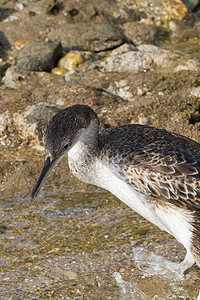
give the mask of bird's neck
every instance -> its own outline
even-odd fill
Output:
[[[88,177],[91,169],[92,169],[94,160],[98,154],[99,149],[98,148],[98,138],[99,124],[98,120],[93,120],[87,128],[82,130],[77,141],[72,146],[68,153],[68,160],[69,166],[73,174],[81,180],[89,183],[91,181]]]
[[[81,135],[79,139],[79,142],[82,144],[85,149],[85,151],[91,152],[93,153],[97,151],[98,145],[99,124],[99,120],[97,119],[93,119],[90,123],[90,124],[87,128],[83,130]]]

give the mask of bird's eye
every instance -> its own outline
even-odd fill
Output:
[[[64,147],[66,149],[68,149],[69,145],[70,144],[65,144]]]

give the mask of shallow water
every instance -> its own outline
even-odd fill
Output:
[[[154,265],[156,255],[161,255],[164,260],[179,261],[184,258],[185,252],[180,244],[166,233],[161,231],[139,216],[109,193],[72,193],[56,195],[48,195],[41,192],[34,204],[30,206],[30,200],[22,195],[15,198],[6,198],[1,197],[0,216],[1,221],[0,230],[0,299],[118,299],[122,300],[137,299],[196,299],[200,285],[200,271],[195,266],[182,282],[172,275],[163,277],[157,268],[156,275],[151,275],[152,269],[150,271],[141,264],[136,263],[135,256],[139,249],[145,256],[147,252],[152,254],[152,264]]]

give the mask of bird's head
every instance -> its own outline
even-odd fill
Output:
[[[67,154],[71,147],[75,145],[84,134],[86,130],[94,119],[98,120],[96,113],[88,106],[84,105],[75,105],[62,110],[52,117],[52,118],[48,123],[44,131],[44,141],[46,153],[46,158],[41,173],[37,182],[32,192],[31,196],[32,202],[39,192],[44,183],[51,171],[62,158]]]

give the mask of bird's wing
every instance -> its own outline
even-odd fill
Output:
[[[162,200],[174,203],[181,206],[188,205],[196,206],[200,208],[200,163],[192,153],[179,149],[167,149],[168,154],[166,156],[158,151],[155,153],[150,149],[144,149],[144,153],[129,155],[129,160],[130,164],[127,167],[126,172],[124,172],[124,179],[137,190],[149,196]]]
[[[110,157],[110,162],[113,167],[114,172],[122,179],[139,191],[150,197],[173,203],[179,206],[191,206],[200,209],[200,144],[184,137],[161,130],[146,126],[134,125],[130,125],[111,129],[104,132],[102,141],[107,152],[107,156]]]

